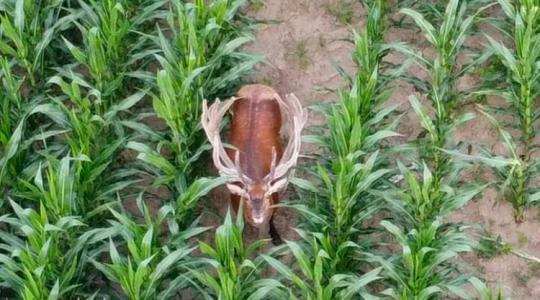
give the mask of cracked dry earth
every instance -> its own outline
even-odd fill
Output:
[[[322,102],[330,102],[336,99],[335,94],[322,88],[341,88],[344,83],[336,71],[335,63],[351,73],[355,69],[351,57],[352,45],[343,39],[350,38],[350,28],[360,31],[364,24],[362,7],[354,1],[351,25],[343,25],[332,11],[336,4],[336,0],[267,0],[247,7],[250,15],[266,22],[258,30],[255,41],[246,50],[264,55],[266,62],[257,67],[251,81],[272,85],[280,94],[293,93],[307,106]],[[499,236],[515,249],[540,257],[540,220],[538,211],[534,209],[528,211],[524,222],[518,225],[514,222],[511,206],[492,189],[488,189],[479,197],[451,216],[451,220],[481,225],[494,236]],[[540,265],[511,254],[482,258],[473,253],[459,260],[466,269],[484,279],[494,288],[500,288],[513,299],[526,300],[540,299]],[[476,118],[465,125],[454,136],[454,142],[462,140],[473,143],[473,154],[477,145],[483,145],[497,152],[504,151],[497,132],[482,115],[477,114]],[[408,104],[408,96],[416,93],[412,86],[403,82],[396,82],[390,103],[397,104],[404,115],[398,128],[403,137],[392,141],[398,143],[415,139],[421,130],[416,116]],[[405,41],[427,53],[431,50],[423,44],[422,35],[409,30],[391,28],[386,36],[388,42]],[[296,218],[295,212],[285,209],[279,209],[276,218],[276,226],[284,239],[295,239],[294,227]],[[205,204],[222,217],[227,209],[227,190],[216,189]],[[493,176],[479,167],[466,174],[472,179],[478,178],[489,180]],[[472,86],[479,79],[467,76],[459,85],[463,88]],[[323,121],[322,117],[311,113],[307,126],[319,124]],[[421,77],[426,75],[420,68],[412,66],[408,72]],[[396,64],[403,60],[402,56],[391,54],[386,58]],[[468,45],[481,46],[484,40],[472,37]],[[504,102],[500,99],[490,97],[489,104],[499,106]],[[218,225],[215,220],[222,218],[206,217],[204,223]],[[304,154],[312,153],[315,149],[305,146],[303,150]],[[256,233],[250,231],[248,240],[256,238]],[[470,106],[463,109],[470,111],[475,110]]]

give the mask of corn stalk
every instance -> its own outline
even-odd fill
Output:
[[[161,208],[156,217],[152,217],[148,208],[143,202],[142,197],[138,198],[138,206],[145,221],[140,223],[131,220],[126,212],[121,213],[114,210],[110,210],[115,219],[109,221],[112,226],[108,229],[117,228],[122,228],[115,236],[109,237],[108,250],[110,262],[103,262],[96,259],[92,260],[93,265],[111,282],[118,284],[127,298],[132,300],[153,299],[170,299],[179,291],[190,285],[187,276],[177,274],[189,273],[192,267],[190,254],[197,247],[189,247],[185,241],[189,238],[206,230],[205,228],[194,227],[184,231],[181,235],[172,235],[167,239],[162,239],[159,232],[161,225],[165,223],[169,217],[171,210],[167,207]],[[106,289],[104,295],[110,295],[115,291]],[[127,253],[119,252],[120,247],[128,249]]]
[[[94,277],[87,267],[89,258],[94,258],[102,252],[95,244],[118,232],[117,228],[104,229],[96,228],[87,229],[87,225],[76,212],[78,197],[74,183],[74,175],[75,169],[71,162],[78,160],[86,160],[85,156],[73,158],[67,156],[58,161],[53,158],[49,158],[49,165],[45,173],[39,167],[32,181],[23,182],[27,192],[21,192],[9,201],[14,215],[3,215],[0,220],[5,226],[0,233],[0,267],[2,282],[0,287],[9,288],[20,299],[60,299],[81,296],[89,297],[88,291]],[[29,199],[36,202],[37,210],[19,205],[23,199]]]
[[[51,67],[57,66],[62,59],[56,46],[60,33],[70,28],[72,20],[78,16],[69,14],[65,16],[61,15],[63,1],[51,1],[47,3],[31,0],[17,1],[7,0],[0,3],[0,154],[0,190],[3,196],[0,201],[5,201],[19,177],[28,177],[31,172],[22,171],[36,164],[39,158],[30,151],[30,147],[38,147],[35,142],[41,140],[46,140],[57,135],[58,131],[51,130],[49,119],[43,119],[42,114],[54,113],[43,101],[47,98],[42,94],[46,80],[45,72]]]
[[[494,88],[486,88],[478,93],[500,96],[510,104],[511,110],[494,111],[499,115],[510,115],[514,120],[519,119],[519,126],[502,124],[489,116],[488,117],[501,134],[507,151],[509,155],[508,159],[502,158],[498,159],[499,164],[491,164],[504,182],[501,186],[502,193],[512,204],[516,222],[523,221],[525,209],[533,205],[540,200],[540,188],[533,185],[533,179],[540,169],[540,161],[533,154],[539,146],[535,140],[540,111],[537,107],[538,96],[540,92],[537,82],[540,71],[537,64],[540,54],[540,35],[538,31],[540,23],[540,4],[536,1],[518,1],[514,3],[502,0],[498,2],[507,18],[508,22],[494,25],[502,33],[511,37],[513,44],[513,49],[487,35],[490,47],[496,56],[500,68],[493,71],[505,76],[492,76],[494,82],[486,82],[486,87],[493,84]],[[519,129],[520,133],[519,142],[506,131],[503,127],[509,127]],[[486,152],[486,157],[493,161],[494,155]]]
[[[383,156],[378,150],[382,145],[385,138],[397,135],[393,130],[395,123],[387,121],[395,108],[382,106],[390,95],[388,83],[395,74],[383,75],[383,70],[387,67],[382,61],[388,50],[383,41],[386,25],[386,1],[375,1],[368,6],[367,24],[362,34],[353,33],[354,50],[352,55],[357,67],[356,73],[351,76],[338,69],[349,84],[347,88],[337,92],[338,102],[334,104],[317,106],[316,109],[324,114],[328,125],[329,133],[325,134],[322,128],[316,134],[304,137],[305,141],[316,143],[323,148],[323,152],[315,169],[307,169],[308,176],[316,178],[314,183],[297,178],[292,181],[297,187],[305,191],[301,193],[302,198],[300,202],[291,206],[298,209],[303,218],[301,223],[307,231],[298,231],[303,238],[301,242],[287,242],[287,245],[297,260],[298,268],[307,280],[302,282],[294,276],[290,280],[294,288],[290,288],[291,297],[306,297],[310,299],[348,299],[359,297],[363,299],[370,297],[370,283],[377,280],[380,269],[374,268],[365,262],[366,255],[362,253],[374,247],[367,234],[374,230],[366,227],[366,223],[380,207],[380,198],[373,195],[372,190],[384,189],[386,179],[392,171],[383,166]],[[294,272],[292,268],[284,268],[278,261],[269,261],[283,276],[287,277]],[[373,268],[373,271],[363,274],[363,267]]]
[[[206,299],[240,300],[245,299],[251,300],[272,298],[279,299],[285,295],[279,291],[285,286],[277,280],[263,277],[261,273],[266,267],[266,262],[264,258],[270,257],[277,249],[272,250],[263,257],[259,252],[264,245],[270,241],[266,240],[258,240],[249,245],[245,244],[243,235],[244,225],[242,212],[238,213],[234,223],[229,210],[223,224],[216,229],[214,237],[214,245],[199,241],[199,248],[205,256],[201,261],[207,270],[196,270],[192,273],[199,283],[197,287],[201,294]]]
[[[467,165],[461,162],[454,162],[446,148],[450,147],[451,134],[461,124],[471,119],[473,115],[469,113],[459,114],[457,109],[461,99],[466,97],[470,91],[461,92],[457,88],[457,83],[460,77],[485,60],[486,56],[478,56],[470,62],[461,66],[458,62],[459,55],[476,15],[466,16],[467,6],[464,1],[452,0],[447,3],[445,10],[437,13],[438,18],[428,21],[424,15],[415,10],[407,8],[402,9],[401,13],[413,20],[435,52],[434,58],[430,58],[402,43],[393,43],[392,48],[408,55],[428,72],[428,80],[415,79],[411,80],[418,90],[424,92],[433,109],[433,114],[428,114],[426,109],[414,95],[409,98],[412,107],[418,116],[424,131],[424,138],[418,139],[421,162],[416,164],[423,170],[422,174],[417,174],[398,162],[400,173],[406,184],[405,189],[393,195],[389,192],[379,193],[386,200],[393,219],[380,222],[382,226],[391,234],[398,243],[401,251],[387,258],[376,256],[371,257],[383,266],[390,287],[382,293],[393,299],[434,299],[445,298],[452,294],[465,299],[470,299],[464,288],[469,282],[470,275],[460,273],[452,259],[464,252],[473,251],[474,242],[464,233],[466,227],[442,221],[444,217],[462,207],[486,187],[473,184],[467,185],[459,181],[459,174]],[[440,19],[438,27],[435,20]]]

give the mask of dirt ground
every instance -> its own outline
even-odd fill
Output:
[[[255,42],[247,50],[265,55],[267,63],[259,66],[254,73],[253,81],[272,85],[280,94],[293,93],[307,106],[314,103],[334,101],[336,97],[334,93],[319,89],[323,87],[336,88],[342,86],[343,82],[332,64],[338,64],[348,70],[354,70],[351,56],[352,44],[342,40],[350,37],[350,27],[342,22],[346,18],[350,18],[353,29],[360,30],[363,26],[362,7],[353,0],[352,16],[338,15],[337,0],[267,0],[254,1],[248,9],[250,15],[267,22],[258,31]],[[481,225],[491,234],[511,244],[513,248],[535,256],[540,257],[540,236],[537,232],[540,227],[540,215],[536,209],[530,209],[524,223],[516,224],[513,219],[511,206],[499,197],[495,191],[490,189],[452,216],[451,220]],[[486,280],[494,288],[501,287],[506,295],[519,300],[540,299],[540,265],[511,254],[498,256],[491,258],[480,258],[474,253],[463,258],[466,268]],[[497,131],[491,127],[485,118],[478,116],[455,134],[455,141],[461,140],[484,146],[496,151],[501,149]],[[414,113],[408,104],[408,96],[416,92],[413,87],[403,82],[396,82],[394,93],[390,102],[401,104],[400,109],[406,113],[397,131],[404,135],[403,140],[412,140],[420,133],[420,127]],[[406,41],[425,51],[430,50],[421,45],[422,35],[410,31],[391,28],[387,35],[387,41]],[[277,228],[285,239],[294,238],[292,230],[296,218],[293,212],[282,209],[277,213]],[[225,213],[227,207],[226,190],[220,189],[213,193],[211,202],[219,214]],[[475,170],[466,176],[479,176],[488,181],[492,176]],[[464,87],[471,86],[477,78],[466,78],[459,85]],[[321,123],[320,116],[312,115],[307,126]],[[422,76],[420,68],[413,67],[409,71],[416,75]],[[497,105],[501,103],[500,99],[490,99],[490,104]],[[304,146],[303,152],[308,155],[313,149]],[[400,56],[390,56],[390,60],[399,62]],[[471,43],[482,43],[479,39]],[[473,111],[472,107],[464,108]]]

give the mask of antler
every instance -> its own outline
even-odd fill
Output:
[[[218,99],[208,108],[206,99],[203,101],[202,126],[213,148],[213,160],[216,167],[221,175],[229,178],[230,182],[240,182],[244,184],[251,183],[251,179],[245,176],[241,171],[239,160],[239,151],[236,151],[234,162],[230,159],[226,152],[220,137],[220,124],[225,114],[236,100],[241,99],[237,97],[234,97],[223,102]],[[235,185],[229,184],[228,186],[231,191],[238,194],[243,193],[242,189]]]
[[[285,116],[289,123],[287,127],[288,129],[288,143],[279,162],[276,165],[276,155],[275,150],[273,150],[271,170],[264,180],[270,184],[270,187],[267,193],[272,194],[285,188],[288,184],[289,178],[288,174],[290,169],[296,165],[301,146],[301,132],[307,120],[307,113],[306,113],[297,97],[293,94],[286,95],[286,102],[276,93],[274,96],[285,114]]]

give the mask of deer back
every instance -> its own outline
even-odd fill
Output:
[[[271,88],[260,85],[248,85],[241,89],[237,95],[240,99],[235,102],[232,107],[232,118],[229,142],[233,146],[240,151],[240,166],[243,173],[256,182],[262,180],[270,171],[272,161],[273,149],[276,153],[277,161],[282,157],[282,146],[280,138],[280,133],[282,122],[279,104],[274,98],[275,93]],[[234,160],[235,154],[235,150],[229,148],[227,151],[230,158]]]

